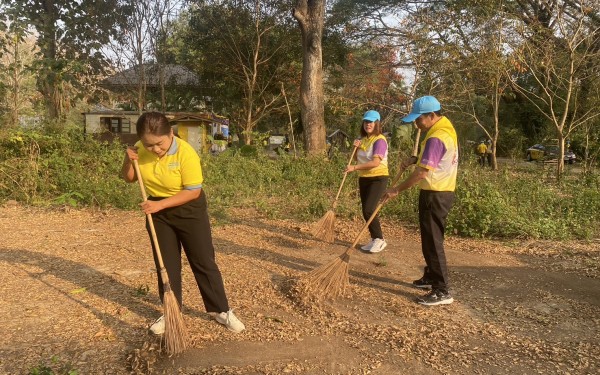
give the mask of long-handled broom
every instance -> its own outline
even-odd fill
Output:
[[[335,235],[334,231],[335,221],[335,209],[337,205],[338,200],[347,176],[348,172],[345,172],[336,196],[332,204],[331,209],[327,211],[324,215],[314,226],[311,232],[315,238],[331,243],[335,242]],[[347,165],[348,168],[351,164],[358,148],[354,147]]]
[[[346,249],[346,251],[332,261],[322,266],[315,269],[299,279],[297,284],[295,285],[294,290],[298,297],[305,300],[314,300],[319,301],[324,299],[333,298],[344,294],[349,284],[349,266],[350,252],[356,245],[363,234],[374,219],[387,200],[383,199],[378,205],[373,213],[362,228],[351,246]],[[418,148],[418,143],[420,136],[420,128],[417,133],[412,155],[416,156]],[[406,168],[400,168],[391,185],[395,186]]]
[[[166,350],[169,355],[179,354],[187,348],[187,333],[179,303],[174,293],[171,288],[167,272],[163,262],[161,253],[151,214],[146,214],[151,232],[153,242],[160,269],[160,275],[163,285],[163,303],[165,326],[165,332],[164,337]],[[137,160],[133,160],[133,163],[139,184],[142,196],[144,202],[148,200]]]

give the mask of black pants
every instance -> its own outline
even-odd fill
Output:
[[[366,222],[371,217],[379,203],[387,187],[388,181],[388,176],[380,176],[376,177],[359,177],[359,189],[363,216]],[[368,227],[371,238],[378,238],[383,239],[383,235],[379,219],[379,215],[377,215]]]
[[[182,246],[190,265],[203,300],[207,312],[224,312],[229,310],[228,304],[220,271],[215,261],[215,256],[205,194],[204,190],[199,198],[183,205],[166,209],[152,215],[164,265],[167,271],[171,287],[181,306],[182,303],[181,252]],[[162,301],[164,291],[159,270],[158,272],[158,283],[159,293]],[[155,250],[153,251],[155,263],[158,271],[159,267]],[[148,221],[146,225],[154,249]]]
[[[453,204],[455,197],[454,192],[439,192],[435,191],[421,190],[419,197],[419,217],[422,247],[423,255],[427,266],[425,269],[425,278],[432,281],[432,289],[448,292],[449,284],[447,265],[443,244],[444,240],[445,227],[447,215]]]
[[[486,160],[487,159],[486,154],[479,154],[478,157],[480,166],[485,166]]]

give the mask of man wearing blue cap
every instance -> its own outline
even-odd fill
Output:
[[[454,301],[449,291],[448,273],[443,243],[446,219],[455,199],[454,191],[456,183],[458,159],[458,145],[456,132],[450,121],[441,114],[441,106],[438,100],[432,96],[424,96],[415,100],[410,114],[403,118],[404,122],[415,122],[418,128],[427,134],[420,145],[420,153],[418,158],[411,158],[403,162],[404,167],[413,164],[417,165],[414,171],[402,182],[396,187],[391,188],[386,191],[384,198],[393,198],[400,192],[418,184],[420,189],[419,200],[419,216],[422,250],[426,265],[423,278],[413,281],[413,285],[418,288],[427,289],[431,288],[431,292],[424,296],[417,299],[418,303],[429,306],[436,305],[450,304]]]

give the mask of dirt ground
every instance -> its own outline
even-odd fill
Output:
[[[113,210],[42,210],[11,204],[0,208],[0,269],[2,333],[0,337],[0,374],[28,374],[53,369],[54,373],[89,374],[431,374],[596,374],[600,372],[600,241],[566,243],[527,241],[495,242],[447,238],[447,251],[455,304],[428,308],[416,304],[413,299],[422,292],[411,287],[410,281],[421,276],[423,263],[416,230],[383,223],[389,248],[377,255],[351,251],[350,268],[352,296],[307,309],[288,296],[293,279],[343,253],[362,225],[358,222],[338,222],[338,242],[332,246],[312,239],[309,233],[310,224],[268,219],[247,211],[220,218],[213,231],[218,260],[231,304],[248,329],[236,335],[208,318],[187,265],[184,276],[184,315],[193,347],[179,356],[169,358],[159,352],[160,340],[148,333],[148,325],[162,312],[142,213]]]

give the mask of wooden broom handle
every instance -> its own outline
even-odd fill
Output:
[[[347,252],[355,247],[359,241],[364,232],[366,231],[368,227],[374,219],[385,202],[386,201],[381,201],[378,205],[373,213],[365,224],[362,228],[358,235],[356,237],[352,245],[348,248]]]
[[[151,214],[146,214],[150,229],[153,243],[155,248],[160,270],[163,283],[168,284],[169,282],[167,273],[162,271],[167,269],[165,269],[156,233]],[[148,201],[147,200],[147,196],[144,185],[143,181],[142,176],[139,169],[139,165],[137,160],[132,160],[142,196],[144,202]]]
[[[344,184],[347,176],[349,172],[345,172],[342,180],[338,190],[337,194],[333,203],[333,204],[334,209],[338,200]],[[349,161],[347,165],[347,168],[351,165],[358,148],[358,147],[355,146],[350,157]]]
[[[347,253],[356,246],[364,232],[365,232],[380,210],[387,201],[387,199],[383,199],[378,205],[375,210],[354,240],[353,244],[347,249],[346,253]],[[418,129],[416,137],[415,144],[413,148],[413,156],[417,156],[418,147],[418,143],[420,136],[421,131],[422,130]],[[401,167],[393,182],[392,183],[392,187],[396,184],[400,177],[406,169]]]

